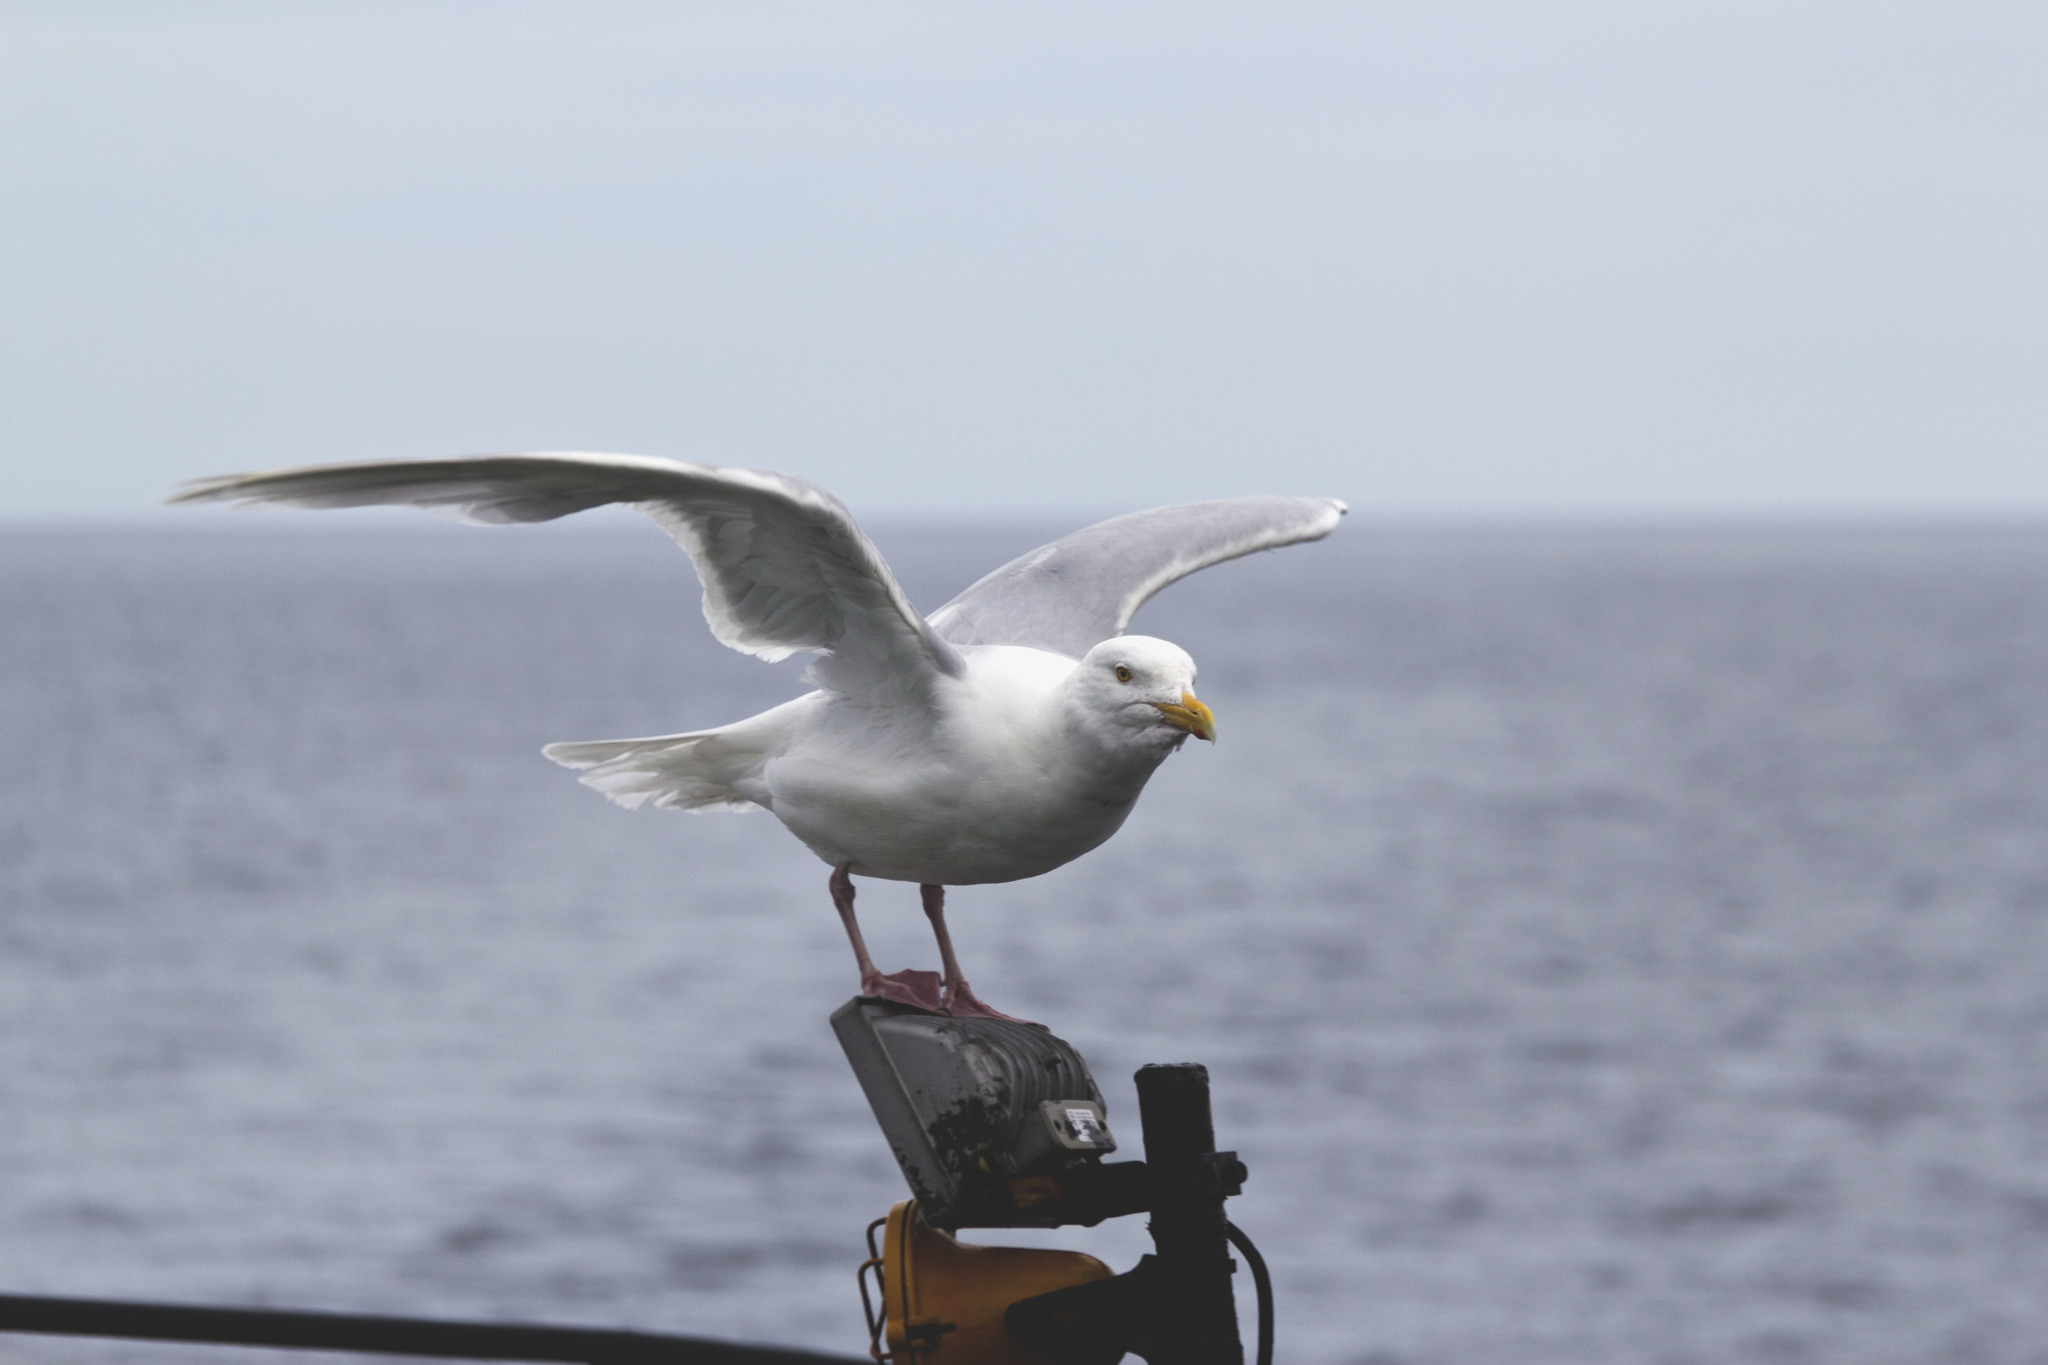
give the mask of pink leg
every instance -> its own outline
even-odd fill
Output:
[[[925,883],[920,888],[923,908],[933,928],[940,952],[943,968],[942,1001],[946,1012],[958,1017],[985,1017],[1021,1023],[1031,1023],[1001,1013],[988,1006],[975,995],[961,971],[944,917],[944,887]]]
[[[832,897],[853,948],[861,978],[861,995],[939,1013],[944,1012],[940,977],[936,973],[910,969],[887,975],[880,973],[869,955],[854,912],[855,891],[846,864],[834,868],[829,883]]]

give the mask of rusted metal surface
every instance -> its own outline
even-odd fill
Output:
[[[1143,1208],[1138,1163],[1103,1164],[1100,1157],[1116,1149],[1099,1091],[1078,1051],[1042,1028],[999,1020],[947,1017],[859,997],[835,1012],[831,1022],[926,1220],[937,1228],[1084,1224]]]

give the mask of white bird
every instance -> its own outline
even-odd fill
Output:
[[[630,455],[553,453],[325,465],[219,477],[186,484],[172,502],[278,503],[315,509],[401,503],[476,524],[541,522],[610,503],[629,503],[658,522],[688,552],[704,585],[703,612],[720,642],[770,661],[815,651],[807,679],[817,690],[729,726],[650,738],[549,744],[543,752],[620,805],[701,811],[767,809],[833,870],[828,884],[859,964],[862,994],[939,1012],[1007,1019],[978,1000],[961,971],[944,921],[944,887],[1025,879],[1057,868],[1102,844],[1121,826],[1153,771],[1191,735],[1214,742],[1214,716],[1193,694],[1194,661],[1167,641],[1121,632],[1150,596],[1188,573],[1247,553],[1327,536],[1346,509],[1335,499],[1253,497],[1153,509],[1095,524],[1004,564],[925,619],[912,607],[877,550],[836,497],[798,477]],[[853,874],[919,883],[944,970],[880,973],[869,956],[854,913]]]

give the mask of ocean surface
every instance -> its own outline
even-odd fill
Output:
[[[1252,1170],[1233,1212],[1274,1264],[1285,1365],[2048,1362],[2048,529],[1410,530],[1353,519],[1329,542],[1213,569],[1156,599],[1136,625],[1190,649],[1222,737],[1171,758],[1118,838],[1049,877],[953,894],[954,930],[975,985],[998,1006],[1048,1023],[1088,1055],[1130,1151],[1138,1147],[1130,1073],[1146,1061],[1203,1061],[1214,1077],[1219,1136]],[[820,865],[769,817],[622,812],[538,756],[543,742],[666,732],[732,720],[800,691],[796,666],[765,667],[710,640],[685,560],[649,527],[347,529],[348,519],[278,515],[225,530],[0,533],[0,1290],[609,1324],[859,1351],[862,1229],[905,1192],[825,1022],[855,983]],[[876,536],[925,609],[1039,537],[1031,529],[897,530]],[[20,1338],[0,1342],[10,1362],[270,1362],[269,1353]],[[913,887],[868,882],[860,905],[883,966],[934,965]],[[1147,1247],[1140,1219],[1087,1230],[975,1237],[1092,1249],[1122,1270]]]

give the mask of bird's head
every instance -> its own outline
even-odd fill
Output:
[[[1122,742],[1167,750],[1179,747],[1190,735],[1214,742],[1216,735],[1214,715],[1191,691],[1197,669],[1186,651],[1166,641],[1145,636],[1119,636],[1096,645],[1083,657],[1073,677],[1070,695],[1086,709],[1092,719]]]

